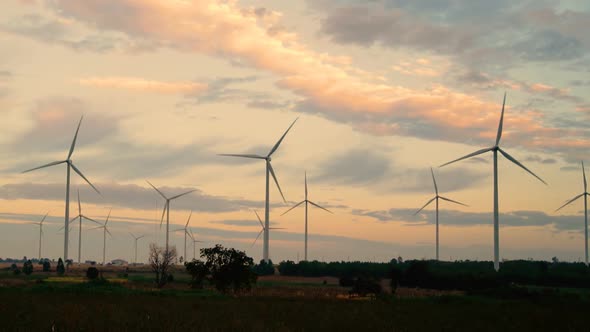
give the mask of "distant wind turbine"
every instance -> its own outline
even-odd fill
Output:
[[[281,189],[271,164],[271,156],[274,154],[289,131],[298,119],[296,118],[266,156],[251,154],[220,154],[221,156],[225,156],[249,158],[265,160],[266,168],[266,183],[265,206],[265,221],[263,229],[264,231],[263,258],[265,262],[269,262],[269,230],[273,228],[269,228],[269,173],[273,178],[275,183],[285,203],[286,203],[286,200]]]
[[[292,207],[282,214],[283,215],[287,214],[290,211],[294,209],[304,203],[305,203],[305,241],[304,256],[304,260],[307,261],[308,257],[308,204],[310,204],[314,206],[324,210],[330,213],[332,213],[332,212],[325,208],[309,200],[308,199],[308,189],[306,171],[305,174],[305,199],[302,201],[296,204]]]
[[[178,231],[183,231],[184,233],[184,258],[186,262],[187,256],[187,236],[191,237],[192,239],[192,235],[189,232],[189,230],[188,225],[189,225],[192,214],[192,210],[190,213],[187,221],[184,228],[182,228],[174,230],[175,232]]]
[[[100,194],[98,190],[82,173],[74,164],[71,158],[74,151],[77,138],[80,127],[83,117],[81,117],[74,137],[66,160],[61,161],[57,161],[31,169],[22,172],[25,173],[47,167],[58,165],[63,163],[67,163],[66,190],[65,212],[64,231],[64,261],[68,260],[68,252],[69,230],[68,223],[69,225],[69,211],[70,189],[70,173],[72,169],[90,185],[96,192]]]
[[[582,166],[583,176],[584,192],[576,196],[557,209],[556,212],[560,210],[571,203],[572,203],[581,197],[584,197],[584,228],[585,250],[584,248],[585,256],[585,265],[587,266],[589,265],[588,252],[588,215],[587,211],[588,211],[587,199],[588,195],[590,195],[587,191],[587,183],[583,160],[581,163]]]
[[[439,199],[441,199],[453,203],[465,206],[468,205],[450,199],[439,195],[438,189],[435,177],[432,168],[430,168],[435,191],[435,196],[427,202],[424,206],[413,214],[416,215],[434,201],[436,201],[436,210],[435,214],[436,218],[435,217],[436,223],[436,260],[439,261]]]
[[[137,264],[137,247],[138,240],[145,237],[145,235],[136,236],[132,233],[129,234],[134,238],[134,263]]]
[[[107,226],[112,210],[113,209],[111,209],[108,214],[105,222],[103,225],[93,228],[94,229],[103,229],[103,263],[102,261],[103,266],[105,265],[106,257],[106,236],[107,232],[112,238],[112,235],[108,229]]]
[[[80,200],[79,189],[77,193],[78,195],[78,200],[79,214],[71,219],[70,222],[74,222],[77,217],[79,221],[79,231],[78,252],[78,264],[82,263],[81,262],[81,254],[82,232],[82,220],[85,219],[93,222],[100,225],[100,223],[93,219],[88,217],[83,214],[82,213]],[[67,232],[67,228],[66,226],[66,231],[64,232]]]
[[[161,219],[160,228],[162,224],[164,219],[164,215],[166,214],[166,241],[165,248],[166,252],[168,252],[169,246],[169,225],[170,207],[170,203],[171,201],[196,191],[197,190],[191,190],[175,196],[169,197],[165,196],[161,191],[148,181],[146,180],[150,186],[152,186],[154,190],[156,190],[165,200],[166,201],[164,207]]]
[[[191,239],[193,244],[193,261],[196,257],[196,244],[199,243],[203,243],[203,241],[197,240],[196,240],[193,231],[192,233],[192,229],[189,228],[190,234]]]
[[[502,149],[499,146],[500,140],[502,135],[504,111],[506,98],[506,93],[504,97],[501,114],[495,145],[491,147],[482,149],[442,165],[439,167],[442,167],[458,161],[479,155],[491,151],[493,152],[494,174],[494,267],[497,272],[499,269],[499,213],[498,190],[498,151],[506,158],[532,175],[545,184],[547,183]]]
[[[256,238],[252,244],[251,247],[253,247],[259,238],[266,229],[266,228],[261,219],[255,210],[254,212],[256,215],[258,220],[261,225],[261,230],[258,234]],[[272,227],[269,229],[285,229],[283,228],[278,228]]]
[[[42,245],[43,227],[43,223],[48,215],[48,212],[42,219],[40,222],[36,223],[32,223],[32,224],[39,225],[39,237],[38,256],[39,260],[40,260],[42,256]]]

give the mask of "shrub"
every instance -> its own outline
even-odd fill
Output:
[[[365,296],[368,294],[373,294],[377,295],[382,292],[382,288],[378,279],[360,277],[355,280],[353,287],[351,291],[353,293],[359,294],[361,296]]]
[[[43,264],[43,272],[50,272],[51,268],[51,265],[49,260],[44,260],[42,266]]]
[[[275,269],[271,259],[268,263],[263,260],[261,260],[259,264],[254,266],[253,268],[253,272],[260,276],[263,275],[274,275]]]
[[[86,277],[90,280],[94,280],[98,278],[99,276],[99,270],[95,267],[89,267],[86,272]]]
[[[212,282],[219,291],[226,293],[232,291],[235,293],[245,289],[250,289],[252,284],[256,282],[257,276],[252,270],[254,263],[252,258],[247,256],[245,252],[239,251],[233,248],[227,249],[218,244],[212,248],[205,248],[201,249],[201,256],[206,258],[206,266],[210,273]]]
[[[209,270],[204,262],[199,260],[194,260],[190,262],[185,262],[185,267],[187,271],[191,276],[191,280],[190,285],[192,288],[199,289],[203,289],[203,283],[209,274]]]
[[[22,270],[25,275],[29,275],[32,274],[33,270],[33,265],[31,260],[27,260],[23,265],[23,266]]]
[[[61,276],[62,274],[63,276],[65,272],[65,268],[63,260],[60,258],[59,257],[56,269],[57,274]]]
[[[20,269],[16,268],[17,269],[13,269],[13,274],[16,275],[20,275],[21,271]]]

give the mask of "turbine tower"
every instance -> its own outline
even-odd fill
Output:
[[[134,239],[134,254],[135,252],[134,260],[134,264],[137,264],[137,246],[138,240],[145,237],[145,235],[141,235],[136,237],[133,233],[130,233],[130,234]]]
[[[166,239],[165,248],[167,254],[169,247],[169,229],[170,203],[171,201],[196,191],[197,190],[191,190],[175,196],[169,197],[165,196],[161,191],[148,181],[146,180],[154,189],[155,190],[164,198],[166,202],[165,201],[164,209],[162,214],[160,228],[162,224],[164,219],[164,215],[166,214]]]
[[[102,261],[103,266],[105,265],[106,251],[106,236],[107,232],[112,238],[112,235],[108,229],[107,226],[112,210],[113,209],[111,209],[108,214],[105,222],[103,225],[93,228],[94,229],[103,229],[103,263]]]
[[[436,210],[435,214],[436,226],[436,260],[439,261],[439,199],[441,199],[453,203],[465,206],[468,205],[450,199],[439,195],[438,189],[435,177],[433,172],[432,167],[430,168],[435,191],[435,196],[427,202],[424,206],[413,214],[416,215],[434,201],[436,201]]]
[[[251,154],[219,154],[222,156],[239,157],[265,160],[266,170],[266,181],[265,204],[265,221],[263,229],[264,233],[263,256],[264,261],[268,263],[269,261],[269,230],[273,228],[269,228],[269,174],[271,174],[285,204],[286,200],[283,194],[271,164],[272,156],[276,151],[289,131],[298,119],[296,118],[266,156]]]
[[[39,225],[39,237],[38,254],[38,259],[41,260],[42,244],[43,227],[43,223],[48,215],[48,212],[42,219],[40,222],[36,223],[32,223],[32,224]]]
[[[535,177],[543,183],[547,185],[547,183],[502,149],[499,146],[500,140],[502,135],[504,111],[506,98],[506,94],[504,94],[501,116],[499,123],[495,145],[491,147],[482,149],[442,165],[439,167],[442,167],[458,161],[479,155],[491,151],[493,152],[493,163],[494,185],[494,268],[497,272],[499,269],[499,213],[498,190],[498,152],[500,152],[503,156]]]
[[[187,235],[192,238],[192,236],[189,232],[189,230],[188,225],[189,225],[192,214],[192,209],[184,228],[182,228],[174,230],[175,232],[178,231],[184,231],[184,258],[186,262],[187,256],[186,257],[187,252]]]
[[[190,236],[192,240],[193,246],[193,261],[196,257],[196,243],[201,243],[204,241],[197,240],[195,239],[194,234],[192,231],[193,230],[189,228]]]
[[[265,233],[266,228],[261,219],[255,210],[254,212],[256,215],[258,220],[261,225],[261,230],[258,234],[256,238],[252,244],[251,247],[255,246],[254,245],[257,241],[264,231]],[[272,227],[269,229],[285,229],[283,228],[278,228]],[[267,262],[268,264],[268,261],[264,261]]]
[[[584,250],[585,256],[585,264],[587,267],[589,263],[588,254],[588,215],[587,211],[588,211],[587,199],[588,195],[590,195],[587,191],[587,183],[583,160],[580,165],[582,165],[583,177],[584,192],[576,196],[557,209],[556,212],[560,210],[571,203],[572,203],[581,197],[584,197],[584,232],[585,246]]]
[[[22,172],[25,173],[47,167],[53,166],[65,163],[67,164],[66,187],[65,211],[64,228],[64,261],[68,260],[68,251],[69,229],[68,225],[69,223],[69,211],[70,189],[70,174],[72,169],[90,185],[96,192],[100,194],[98,190],[82,173],[74,164],[71,158],[74,151],[77,138],[80,127],[83,117],[81,117],[66,160],[53,162],[31,169]]]
[[[74,222],[77,217],[79,220],[79,232],[78,253],[78,264],[82,263],[81,262],[81,253],[82,233],[82,220],[85,219],[93,222],[100,225],[100,223],[93,219],[88,217],[83,214],[82,213],[80,200],[79,189],[77,193],[78,195],[78,200],[79,214],[71,219],[70,222]]]
[[[296,204],[292,207],[282,214],[283,215],[287,214],[290,211],[294,209],[304,203],[305,203],[305,241],[304,256],[304,260],[307,261],[308,257],[307,252],[308,254],[308,204],[310,204],[316,207],[324,210],[330,213],[332,213],[332,212],[325,208],[309,200],[308,199],[308,189],[306,171],[305,174],[305,199],[302,201]]]

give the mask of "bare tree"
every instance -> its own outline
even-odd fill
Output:
[[[157,244],[153,243],[150,246],[149,258],[149,262],[153,271],[156,275],[156,284],[158,288],[162,288],[166,283],[168,279],[168,271],[177,256],[176,247],[169,247],[168,251],[166,251],[166,248],[157,246]]]

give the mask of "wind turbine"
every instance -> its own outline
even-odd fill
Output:
[[[148,181],[146,180],[154,189],[155,190],[164,198],[166,202],[164,206],[164,209],[162,214],[160,228],[161,226],[164,218],[164,214],[166,214],[166,243],[165,247],[166,253],[168,252],[169,244],[169,219],[170,205],[170,201],[174,200],[183,196],[191,193],[197,190],[191,190],[175,196],[170,197],[170,198],[165,195],[161,191]]]
[[[424,206],[413,214],[416,215],[434,201],[436,201],[436,230],[436,260],[439,261],[439,199],[441,199],[453,203],[465,206],[468,205],[450,199],[439,195],[438,189],[435,177],[431,166],[431,173],[435,191],[435,196],[427,202]]]
[[[189,228],[188,227],[192,214],[192,209],[184,228],[176,229],[175,232],[178,231],[184,231],[184,258],[186,262],[187,256],[186,257],[187,250],[186,252],[187,244],[187,235],[192,238],[192,236],[189,232]]]
[[[266,231],[266,228],[261,219],[255,210],[254,212],[256,215],[258,220],[261,225],[261,230],[258,234],[256,238],[252,244],[251,247],[255,246],[254,245],[257,241],[262,233]],[[285,229],[283,228],[278,228],[272,227],[269,229]]]
[[[266,170],[266,181],[265,204],[265,221],[263,229],[264,233],[263,258],[267,264],[269,261],[269,230],[273,228],[269,228],[269,172],[273,179],[285,203],[287,202],[283,194],[271,164],[272,156],[276,151],[289,131],[298,119],[296,118],[266,156],[251,154],[220,154],[221,156],[225,156],[249,158],[265,160]]]
[[[192,240],[193,244],[193,261],[196,257],[196,243],[201,243],[204,241],[197,240],[195,239],[194,234],[192,231],[193,230],[189,228],[190,236]]]
[[[69,227],[67,227],[69,223],[69,210],[70,188],[70,174],[72,169],[90,185],[96,192],[100,194],[98,190],[82,173],[74,164],[71,158],[74,151],[77,138],[80,127],[83,117],[83,115],[80,120],[74,137],[66,160],[53,162],[34,168],[21,172],[26,173],[32,171],[43,168],[57,165],[65,163],[67,164],[66,189],[65,213],[64,230],[64,261],[68,260],[68,249],[69,231]]]
[[[79,220],[79,232],[78,253],[78,264],[82,263],[81,262],[81,254],[82,232],[82,220],[85,219],[93,222],[100,225],[100,223],[93,219],[88,217],[83,214],[82,213],[80,200],[79,189],[77,193],[78,195],[78,200],[79,214],[71,219],[70,222],[74,222],[77,217]],[[63,228],[68,230],[68,227]]]
[[[129,234],[134,238],[134,250],[135,254],[134,259],[134,263],[137,264],[137,244],[138,240],[145,237],[145,235],[137,236],[137,237],[132,233]]]
[[[500,140],[502,135],[504,111],[506,98],[506,94],[504,94],[502,109],[495,145],[491,147],[482,149],[442,165],[439,167],[442,167],[458,161],[479,155],[491,151],[493,152],[493,157],[494,189],[494,268],[497,272],[499,269],[499,219],[498,184],[498,152],[500,152],[503,156],[535,177],[543,183],[547,185],[547,183],[502,149],[499,146]]]
[[[107,226],[112,210],[112,208],[109,212],[105,222],[103,225],[93,228],[94,229],[98,229],[102,228],[103,230],[103,266],[105,265],[106,251],[106,236],[107,232],[112,238],[112,235],[108,229]]]
[[[41,259],[42,243],[43,227],[43,223],[48,215],[48,212],[42,219],[40,222],[36,223],[31,223],[37,225],[41,226],[40,227],[39,232],[39,239],[38,256],[39,260]]]
[[[308,243],[308,204],[310,204],[316,207],[324,210],[330,213],[332,213],[332,212],[325,208],[309,200],[308,199],[308,189],[306,171],[305,174],[305,199],[292,207],[282,214],[281,216],[286,214],[290,211],[294,209],[304,203],[305,203],[305,243],[304,256],[304,260],[307,261]]]
[[[588,256],[588,215],[587,211],[588,211],[587,199],[588,195],[590,195],[587,191],[587,183],[583,160],[581,163],[582,166],[583,176],[584,192],[576,196],[557,209],[556,212],[560,210],[571,203],[572,203],[581,197],[584,197],[584,226],[585,248],[585,264],[587,267],[589,263]]]

